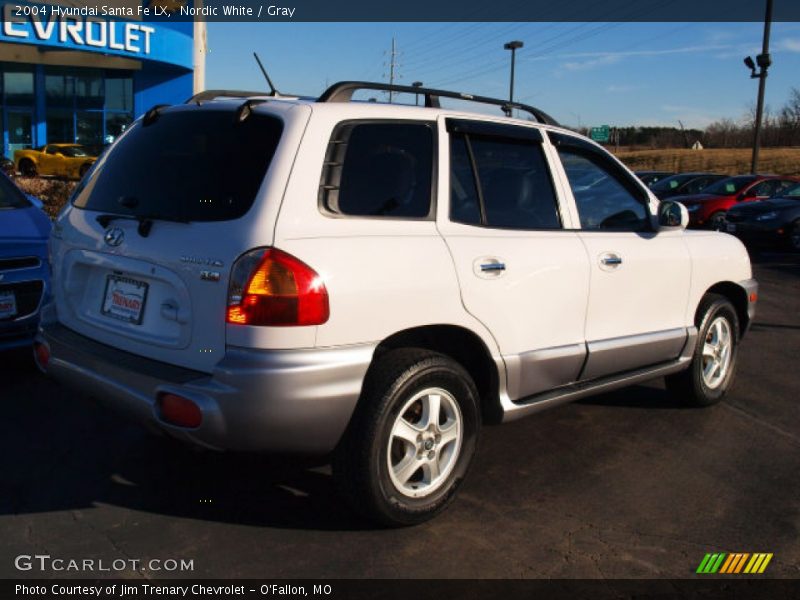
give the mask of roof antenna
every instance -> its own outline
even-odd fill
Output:
[[[258,64],[264,76],[271,91],[270,96],[277,97],[281,95],[277,90],[273,84],[257,53],[253,52],[254,57]]]

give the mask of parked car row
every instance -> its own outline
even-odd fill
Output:
[[[779,247],[800,252],[800,207],[798,186],[800,179],[796,177],[759,174],[731,176],[711,173],[681,173],[662,178],[648,186],[660,200],[668,199],[682,203],[687,209],[690,217],[689,228],[726,231],[739,237],[751,247]],[[643,181],[647,181],[653,172],[639,172]]]

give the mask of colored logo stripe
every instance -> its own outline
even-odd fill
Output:
[[[695,573],[702,574],[738,574],[742,573],[749,574],[763,574],[767,566],[773,557],[773,553],[733,553],[729,554],[723,553],[708,553],[704,557],[697,569]]]

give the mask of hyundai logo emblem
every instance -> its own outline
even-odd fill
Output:
[[[125,235],[123,230],[117,226],[106,231],[104,236],[104,240],[107,245],[114,247],[119,246],[123,242]]]

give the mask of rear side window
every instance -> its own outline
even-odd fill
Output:
[[[469,134],[452,133],[451,138],[451,219],[456,222],[497,228],[520,229],[561,229],[556,197],[544,154],[540,143],[527,139],[517,139]]]
[[[433,163],[434,132],[430,124],[416,122],[351,122],[338,126],[330,140],[320,185],[320,205],[325,212],[340,215],[363,217],[411,218],[426,218],[432,214]]]
[[[108,213],[185,221],[220,221],[238,218],[245,214],[253,203],[273,157],[282,133],[282,123],[277,118],[253,112],[243,121],[237,120],[233,111],[199,110],[193,108],[186,110],[167,110],[145,127],[140,120],[108,152],[105,160],[98,164],[91,176],[83,181],[76,192],[74,203],[76,207]]]

